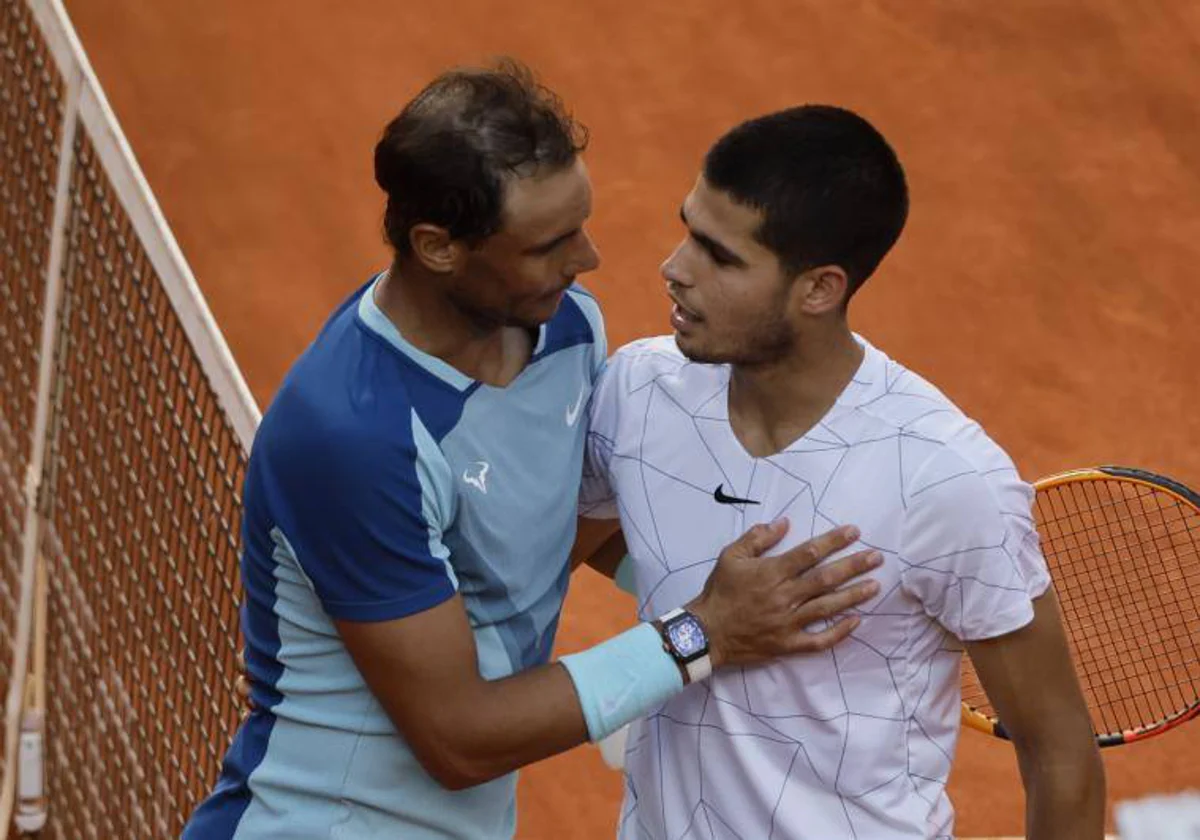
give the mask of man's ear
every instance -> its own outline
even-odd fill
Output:
[[[409,239],[414,258],[431,272],[444,274],[453,272],[460,267],[465,257],[466,249],[462,242],[451,237],[446,229],[436,225],[425,223],[420,223],[412,227],[409,232]]]
[[[843,268],[837,265],[826,265],[815,267],[804,272],[799,279],[800,284],[800,307],[802,312],[811,315],[822,315],[844,307],[850,289],[848,276]]]

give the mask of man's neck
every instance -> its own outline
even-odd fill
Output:
[[[729,397],[729,414],[732,427],[745,449],[755,457],[766,457],[781,451],[808,432],[828,413],[861,364],[864,352],[843,320],[838,326],[801,338],[785,358],[767,365],[748,366],[734,365],[731,374]]]
[[[527,331],[497,323],[487,323],[464,310],[439,289],[439,279],[412,267],[402,270],[394,264],[375,289],[375,302],[408,343],[425,353],[440,359],[470,378],[501,387],[506,385],[519,374],[532,354],[534,340]]]

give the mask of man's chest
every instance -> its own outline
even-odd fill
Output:
[[[849,550],[872,547],[884,552],[885,565],[877,575],[885,590],[898,588],[903,568],[901,553],[904,506],[899,457],[894,441],[848,445],[831,434],[806,436],[785,451],[767,458],[753,458],[742,449],[727,427],[706,429],[702,422],[689,428],[645,429],[643,435],[618,437],[609,464],[610,483],[619,503],[622,526],[635,565],[643,614],[657,614],[682,604],[699,593],[720,551],[756,524],[787,517],[789,532],[770,553],[779,553],[832,528],[853,523],[863,532],[860,543]]]
[[[584,409],[591,390],[589,372],[581,359],[579,364],[559,364],[537,372],[533,382],[528,376],[509,389],[481,390],[467,402],[457,426],[439,442],[439,498],[444,501],[440,529],[463,593],[475,592],[525,603],[524,591],[539,593],[557,577],[560,565],[565,562],[574,527],[585,434]]]

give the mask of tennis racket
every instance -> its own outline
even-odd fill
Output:
[[[1082,685],[1100,747],[1110,747],[1156,736],[1200,715],[1200,495],[1174,480],[1141,470],[1114,466],[1104,466],[1060,473],[1036,482],[1035,515],[1043,549],[1059,601],[1075,667]],[[963,657],[962,719],[965,726],[1008,739],[968,659]]]

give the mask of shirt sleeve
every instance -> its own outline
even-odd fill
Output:
[[[425,431],[412,416],[394,421],[384,434],[378,430],[338,429],[318,435],[308,431],[272,453],[273,492],[281,526],[301,568],[328,614],[335,619],[368,622],[397,619],[431,608],[453,596],[457,583],[448,563],[449,551],[443,543],[443,523],[449,522],[448,500],[438,497],[436,469],[430,448],[417,446]]]
[[[1032,600],[1044,593],[1050,582],[1032,516],[1033,489],[1020,479],[1007,456],[988,440],[991,450],[977,466],[946,445],[916,470],[905,493],[906,513],[900,558],[905,565],[901,578],[902,589],[921,603],[926,613],[963,641],[992,638],[1014,631],[1033,620]]]

